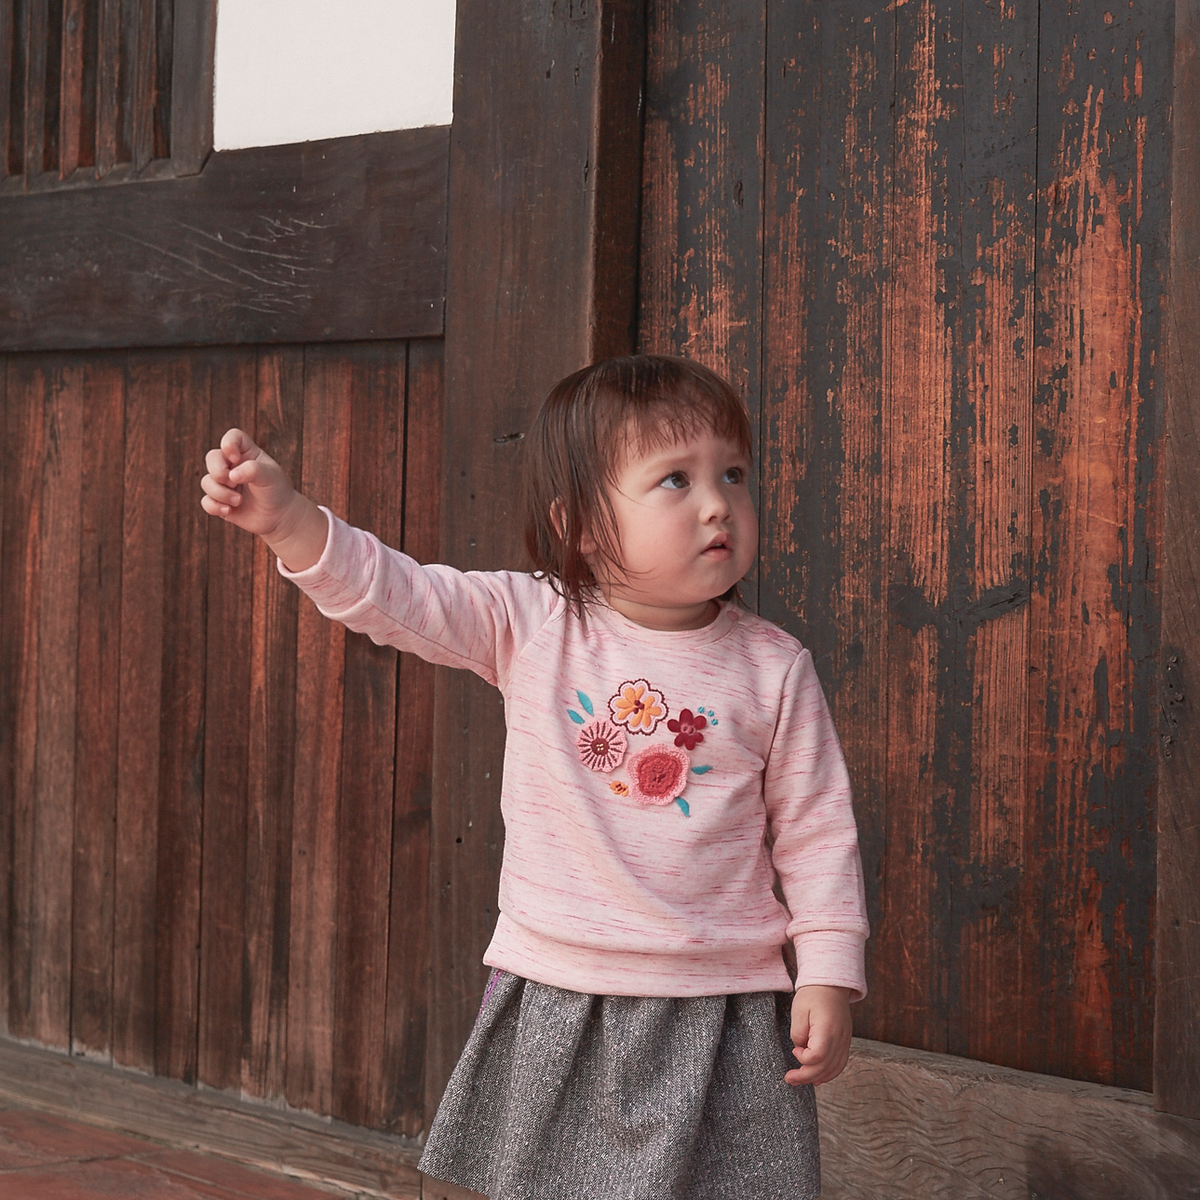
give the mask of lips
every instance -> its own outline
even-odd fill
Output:
[[[718,538],[711,543],[701,552],[703,556],[719,558],[728,557],[732,557],[732,550],[728,538]]]

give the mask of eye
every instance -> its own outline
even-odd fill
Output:
[[[678,490],[688,486],[688,479],[685,473],[681,471],[675,471],[670,474],[660,481],[659,486],[674,490]]]
[[[745,481],[745,471],[739,467],[731,467],[725,473],[723,478],[726,483],[738,485]]]

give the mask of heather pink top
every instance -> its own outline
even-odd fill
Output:
[[[507,734],[501,804],[506,832],[497,926],[484,962],[534,980],[586,993],[688,996],[791,988],[780,950],[789,936],[796,945],[799,984],[833,984],[865,994],[863,947],[868,931],[857,840],[845,763],[809,653],[788,633],[727,603],[714,622],[698,631],[660,632],[641,627],[599,602],[578,619],[547,582],[519,572],[463,573],[445,566],[423,566],[330,515],[330,536],[319,563],[304,572],[288,573],[325,614],[373,638],[437,663],[471,669],[504,694]],[[788,909],[772,894],[777,872]],[[769,852],[763,837],[768,825],[774,840]]]

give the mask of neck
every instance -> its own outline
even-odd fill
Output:
[[[693,605],[677,606],[664,606],[632,599],[602,585],[601,590],[607,603],[624,617],[645,628],[660,631],[684,631],[702,628],[712,623],[720,613],[720,605],[716,599],[709,599]]]

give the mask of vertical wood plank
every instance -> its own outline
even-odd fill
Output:
[[[130,354],[126,374],[124,506],[124,539],[121,570],[121,635],[119,684],[117,813],[114,864],[113,965],[113,1063],[152,1072],[155,1067],[155,983],[158,802],[162,725],[165,574],[164,548],[166,483],[164,466],[167,444],[165,399],[174,383],[166,354]]]
[[[248,816],[252,687],[248,667],[253,660],[254,538],[234,526],[205,518],[208,545],[205,683],[203,821],[200,873],[199,949],[198,1078],[215,1088],[234,1089],[241,1084],[245,1037],[245,1008],[250,982],[246,975]],[[226,430],[234,426],[255,433],[257,362],[253,349],[215,351],[206,373],[211,395],[205,447],[217,446]],[[204,451],[194,459],[198,474]],[[195,509],[195,492],[187,493]]]
[[[81,165],[88,166],[94,162],[95,140],[98,0],[63,0],[63,26],[61,62],[59,176],[65,180]]]
[[[170,151],[176,175],[198,174],[212,149],[213,95],[213,69],[215,48],[216,6],[214,0],[175,0],[174,15],[170,117]]]
[[[14,1037],[33,1037],[30,966],[34,881],[33,862],[37,823],[34,811],[38,656],[38,588],[40,569],[41,471],[45,450],[45,379],[38,363],[24,357],[8,360],[6,447],[5,559],[3,612],[4,676],[9,684],[3,689],[4,791],[3,819],[8,841],[7,903],[5,911],[7,973],[4,983],[7,1032]]]
[[[464,0],[457,8],[455,126],[451,142],[446,344],[446,449],[455,465],[444,477],[441,556],[458,567],[492,569],[522,563],[514,512],[517,437],[551,384],[588,361],[597,346],[613,353],[628,300],[612,292],[596,295],[594,280],[629,278],[598,263],[597,210],[626,202],[632,174],[595,158],[601,71],[615,70],[622,45],[599,52],[599,42],[618,17],[622,28],[636,29],[643,8],[629,0],[611,0],[585,9],[524,0],[516,8],[489,0]],[[432,986],[440,1004],[431,1027],[426,1079],[429,1112],[439,1096],[475,1014],[486,975],[479,960],[494,924],[502,830],[497,801],[504,738],[500,697],[472,675],[448,672],[439,676],[435,723],[435,798],[432,837]],[[620,93],[633,110],[620,125],[637,132],[636,95]],[[628,248],[611,246],[605,252],[628,258]],[[460,730],[473,731],[465,752]],[[622,44],[638,54],[640,38]]]
[[[259,539],[254,539],[254,566],[249,728],[245,908],[246,1008],[241,1087],[246,1094],[273,1100],[281,1099],[285,1092],[293,790],[296,747],[296,658],[299,591],[279,575],[274,556]],[[304,352],[300,347],[259,349],[255,437],[294,479],[302,478]]]
[[[428,1127],[424,1090],[428,1015],[437,1000],[430,996],[429,870],[432,763],[434,667],[414,655],[400,655],[395,754],[396,765],[391,860],[392,879],[388,935],[387,1006],[383,1053],[383,1076],[386,1082],[380,1123],[387,1131],[414,1138]],[[442,449],[443,346],[439,339],[410,342],[407,371],[402,550],[424,563],[437,556]]]
[[[121,30],[121,0],[99,0],[97,48],[97,97],[95,162],[97,178],[103,178],[122,158],[122,85],[127,72],[123,68]]]
[[[647,90],[640,295],[639,346],[644,352],[687,355],[726,376],[748,399],[755,418],[760,388],[762,263],[762,153],[766,5],[700,5],[681,0],[652,5],[648,29]]]
[[[19,122],[20,101],[13,93],[14,69],[20,61],[18,57],[19,27],[20,18],[17,8],[18,0],[0,0],[0,180],[13,173],[10,158],[13,147],[13,132],[14,112]]]
[[[81,523],[74,846],[71,1029],[71,1053],[110,1062],[112,1053],[114,857],[117,804],[120,643],[124,433],[124,362],[119,356],[106,355],[85,364],[82,433]]]
[[[392,890],[391,863],[397,710],[397,651],[375,644],[361,633],[347,637],[342,742],[342,800],[338,815],[337,952],[334,1040],[333,1116],[359,1124],[380,1124],[385,1090],[393,1084],[381,1072],[386,1010],[389,907],[385,900]],[[351,409],[350,472],[347,515],[352,524],[372,530],[385,544],[396,546],[402,538],[404,451],[404,396],[406,352],[405,343],[377,343],[344,348],[341,370]]]
[[[0,907],[0,980],[11,979],[11,934],[14,794],[16,697],[12,687],[0,688]],[[12,608],[19,600],[13,589],[14,572],[7,567],[14,529],[10,529],[9,522],[20,501],[8,492],[17,471],[9,466],[9,454],[0,456],[0,562],[6,566],[0,573],[0,671],[6,679],[14,678],[17,645],[12,628],[20,623],[19,610]],[[0,426],[10,453],[17,453],[21,444],[11,441],[10,414],[7,401],[7,389],[9,356],[0,356]],[[8,1031],[9,987],[0,985],[0,1033]]]
[[[123,50],[129,53],[129,89],[127,94],[129,107],[127,122],[131,162],[135,171],[141,171],[153,157],[154,118],[157,81],[157,0],[126,0],[123,25]]]
[[[43,88],[43,103],[42,132],[43,142],[41,170],[58,174],[60,170],[60,141],[62,85],[64,0],[47,0],[45,32],[45,72]]]
[[[24,85],[24,126],[23,141],[24,157],[22,168],[28,182],[43,170],[45,134],[48,21],[50,0],[23,0],[25,21],[23,30],[25,70]]]
[[[1168,386],[1162,447],[1165,493],[1162,545],[1162,663],[1157,871],[1156,968],[1153,1087],[1158,1110],[1200,1120],[1200,890],[1196,886],[1196,865],[1200,860],[1200,751],[1196,713],[1200,641],[1200,397],[1196,384],[1200,341],[1200,283],[1193,266],[1200,258],[1200,6],[1193,0],[1176,4],[1172,160]]]
[[[42,1044],[66,1050],[70,1042],[71,901],[75,769],[81,456],[82,372],[78,366],[55,363],[46,371],[45,412],[45,455],[42,466],[39,536],[37,695],[33,844],[29,866],[33,891],[29,925],[30,1035]]]
[[[297,641],[296,749],[291,880],[286,1094],[290,1105],[321,1113],[331,1112],[333,1080],[334,985],[337,961],[338,816],[341,784],[346,629],[322,617],[306,600],[300,606]],[[349,484],[351,411],[349,393],[342,385],[337,348],[311,347],[305,356],[303,492],[336,512],[345,512]]]
[[[1033,458],[1034,585],[1031,618],[1030,778],[1037,798],[1029,834],[1041,883],[1040,927],[1060,931],[1040,944],[1046,1071],[1128,1087],[1150,1087],[1153,901],[1155,891],[1153,713],[1158,632],[1154,545],[1157,535],[1156,444],[1161,386],[1160,300],[1163,290],[1165,125],[1154,117],[1168,104],[1173,16],[1168,6],[1140,4],[1110,11],[1092,7],[1042,14],[1039,102],[1039,199],[1034,422],[1039,451]]]

